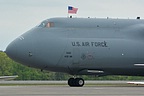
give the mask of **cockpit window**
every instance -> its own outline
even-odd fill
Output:
[[[46,26],[46,27],[51,28],[49,27],[54,27],[54,23],[52,22],[48,22]]]
[[[37,26],[40,27],[45,27],[46,25],[45,21],[44,23],[43,21],[42,23]]]
[[[43,22],[39,25],[37,26],[40,27],[44,27],[49,28],[54,27],[54,23],[53,22],[49,22],[45,23],[47,22]]]

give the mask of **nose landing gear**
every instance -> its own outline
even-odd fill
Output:
[[[81,78],[70,78],[68,81],[68,85],[71,87],[82,87],[84,84],[85,83],[83,79]]]

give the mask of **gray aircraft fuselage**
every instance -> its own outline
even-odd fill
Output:
[[[14,60],[28,66],[42,69],[43,70],[48,70],[57,72],[61,72],[68,73],[72,75],[123,75],[140,76],[144,76],[144,20],[136,19],[107,19],[85,18],[52,18],[44,21],[38,26],[35,27],[22,35],[16,39],[11,43],[9,45],[6,50],[7,55]]]

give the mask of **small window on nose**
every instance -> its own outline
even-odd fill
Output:
[[[49,27],[54,27],[54,23],[52,22],[48,22],[46,26],[46,27],[51,28]]]

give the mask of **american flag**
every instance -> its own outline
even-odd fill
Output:
[[[71,6],[68,6],[68,13],[75,14],[77,13],[78,8],[75,8]]]

